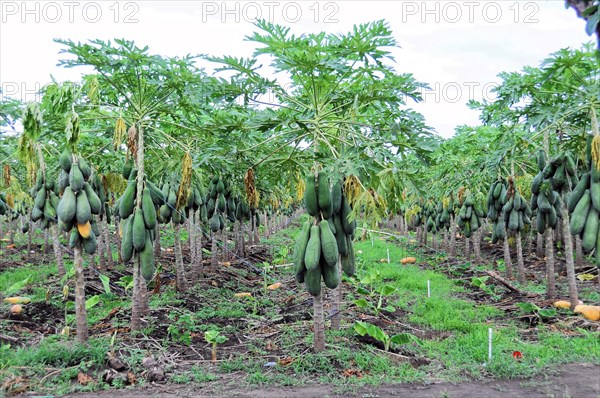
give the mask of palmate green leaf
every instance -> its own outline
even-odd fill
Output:
[[[408,333],[402,333],[392,336],[390,339],[391,343],[398,345],[402,345],[414,342],[420,345],[421,345],[421,341],[415,335]]]
[[[525,313],[533,313],[540,310],[540,308],[536,305],[534,303],[524,302],[520,302],[522,303],[517,303],[517,306]]]
[[[86,310],[88,310],[98,304],[100,300],[100,296],[98,295],[94,295],[86,300],[85,306]]]
[[[368,301],[363,298],[364,299],[359,299],[354,301],[354,303],[357,307],[361,308],[365,308],[370,307],[370,305]]]
[[[388,296],[396,292],[397,290],[394,286],[388,285],[383,285],[380,290],[380,294],[383,296]]]

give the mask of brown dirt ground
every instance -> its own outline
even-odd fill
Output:
[[[212,386],[208,389],[195,385],[150,385],[135,389],[115,390],[67,395],[74,398],[91,398],[114,397],[124,398],[207,397],[234,397],[247,398],[251,397],[270,398],[288,397],[301,398],[322,398],[330,396],[382,398],[388,397],[435,398],[462,398],[469,397],[480,398],[495,397],[518,398],[600,398],[600,366],[591,364],[568,364],[563,366],[558,374],[528,379],[471,381],[458,383],[438,383],[424,384],[412,383],[383,385],[375,388],[369,387],[362,387],[352,392],[342,391],[331,385],[318,384],[292,388],[276,387],[246,388],[235,386],[235,383],[225,385],[219,388]]]

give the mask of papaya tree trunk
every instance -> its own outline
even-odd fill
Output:
[[[141,317],[143,310],[144,305],[143,303],[142,290],[140,284],[140,279],[142,279],[141,273],[140,256],[136,254],[134,258],[133,275],[132,305],[132,316],[130,326],[130,330],[135,331],[140,330],[142,326]]]
[[[183,259],[181,244],[181,225],[178,223],[173,223],[174,231],[174,249],[176,264],[176,286],[178,291],[183,292],[187,291],[187,285],[184,266]]]
[[[8,223],[10,244],[13,245],[14,245],[14,237],[15,233],[14,222],[13,220],[9,220]]]
[[[52,235],[52,243],[55,257],[57,264],[58,275],[62,278],[65,274],[65,269],[63,261],[61,248],[56,224],[52,223],[51,227],[50,227]]]
[[[583,261],[583,254],[582,243],[581,239],[579,235],[575,235],[575,268],[578,269],[582,267]]]
[[[573,257],[573,251],[572,236],[570,230],[570,221],[567,206],[563,199],[562,208],[562,212],[563,216],[562,221],[563,232],[562,234],[564,243],[565,263],[567,274],[567,282],[568,284],[570,307],[573,311],[578,303],[578,294],[576,282],[574,258]]]
[[[27,255],[29,256],[31,251],[33,235],[35,232],[34,228],[33,223],[29,222],[31,221],[26,221],[28,225],[28,231],[27,250]],[[2,235],[0,231],[0,236]]]
[[[136,251],[134,255],[133,283],[134,287],[132,294],[132,316],[130,328],[133,332],[142,328],[141,316],[144,311],[144,303],[146,296],[142,291],[146,290],[145,283],[142,290],[143,277],[141,271],[140,253]],[[136,185],[136,209],[141,209],[143,191],[144,189],[144,139],[142,126],[140,125],[137,132],[137,145],[136,162],[138,170]]]
[[[339,277],[340,282],[336,288],[332,290],[331,295],[331,328],[334,330],[340,330],[341,316],[340,306],[342,299],[343,292],[343,288],[342,281],[341,256],[338,256],[338,261],[336,266]]]
[[[107,267],[111,270],[114,266],[114,261],[109,229],[105,214],[101,222],[101,226],[102,230],[101,233],[104,239],[105,247],[107,262]]]
[[[450,245],[450,257],[453,258],[456,256],[456,241],[457,225],[455,221],[455,217],[451,215],[451,220]]]
[[[513,277],[512,263],[509,244],[508,240],[509,238],[509,234],[507,229],[503,243],[504,259],[506,276],[508,279],[512,279]]]
[[[313,318],[314,326],[314,348],[315,352],[322,352],[325,348],[324,316],[323,309],[322,293],[319,293],[319,295],[313,297],[313,302],[314,320]]]
[[[556,298],[556,291],[554,269],[554,264],[553,229],[548,227],[545,232],[546,259],[546,294],[547,298]]]
[[[76,340],[81,343],[87,342],[88,338],[88,333],[86,309],[85,288],[85,279],[83,265],[82,243],[78,242],[74,248],[74,267],[76,280],[75,291],[76,330]]]
[[[465,236],[465,240],[464,253],[465,258],[469,261],[471,256],[470,247],[470,239]]]
[[[543,257],[544,253],[544,235],[539,233],[537,233],[536,240],[536,256],[539,258]]]
[[[483,231],[483,227],[480,227],[473,236],[472,238],[473,242],[473,249],[475,257],[476,264],[481,264],[482,260],[481,259],[481,238]]]
[[[194,215],[195,211],[191,208],[187,219],[188,233],[188,243],[190,258],[190,265],[192,265],[195,257],[195,252],[196,248],[194,244],[195,240],[194,239],[195,228],[194,227]]]
[[[44,248],[44,252],[48,252],[48,251],[50,247],[50,235],[47,228],[44,231],[45,241]],[[12,222],[9,222],[9,228],[11,228],[12,224]],[[12,241],[12,237],[11,239],[11,243],[9,244],[13,244]],[[12,230],[11,233],[12,235]]]
[[[195,262],[197,270],[197,278],[204,278],[203,259],[203,232],[200,228],[201,222],[200,218],[200,214],[196,211],[196,225],[198,229],[196,232],[196,257]]]
[[[106,245],[104,240],[104,236],[102,232],[102,227],[103,226],[99,225],[100,231],[99,236],[95,237],[97,238],[97,248],[96,253],[98,257],[98,270],[103,273],[106,271],[106,266],[105,249]]]
[[[520,230],[515,233],[516,244],[517,264],[517,276],[519,284],[525,284],[526,281],[525,276],[525,270],[523,257],[522,242]]]
[[[215,232],[211,233],[211,266],[214,270],[217,268],[218,264],[218,248],[216,234]]]

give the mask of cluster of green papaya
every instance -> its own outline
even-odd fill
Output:
[[[423,207],[421,213],[422,216],[425,221],[425,225],[427,232],[438,233],[438,226],[436,222],[437,214],[437,207],[432,201],[427,201]]]
[[[356,220],[349,221],[349,216],[352,210],[347,198],[343,192],[341,180],[335,183],[330,187],[329,178],[325,172],[321,171],[316,179],[313,173],[307,176],[304,199],[307,212],[314,217],[305,223],[297,240],[294,251],[294,270],[296,279],[298,283],[304,282],[306,290],[312,295],[317,296],[321,291],[321,277],[329,289],[334,289],[340,284],[340,277],[337,264],[340,258],[343,272],[351,277],[355,272],[355,260],[352,240],[356,227]]]
[[[431,232],[435,234],[444,229],[450,228],[451,224],[451,217],[454,213],[454,203],[451,197],[446,205],[441,201],[435,205],[430,202],[424,205],[422,212],[423,217],[427,220],[426,223],[427,232]]]
[[[600,223],[600,171],[592,161],[588,172],[585,172],[569,196],[567,203],[569,212],[571,213],[570,224],[571,234],[580,236],[583,250],[590,253],[595,247],[596,251],[596,265],[600,264],[600,235],[599,231]]]
[[[536,217],[536,228],[539,234],[543,234],[547,227],[553,228],[557,227],[558,219],[562,217],[562,202],[560,190],[567,188],[570,181],[575,178],[574,173],[575,173],[574,164],[567,166],[573,160],[568,156],[560,155],[554,158],[549,163],[544,150],[539,150],[537,158],[537,162],[539,173],[534,177],[531,187],[532,194],[531,203],[531,210],[537,210]]]
[[[481,227],[483,217],[484,219],[485,214],[478,202],[476,202],[471,194],[468,194],[465,199],[458,213],[457,224],[459,228],[461,228],[464,234],[467,239],[471,237],[473,233],[477,231]]]
[[[155,228],[158,221],[156,206],[165,206],[165,193],[149,180],[145,179],[141,198],[137,198],[137,171],[134,167],[129,168],[126,163],[123,173],[129,172],[129,177],[126,189],[121,197],[117,201],[119,216],[121,220],[120,230],[122,235],[121,256],[124,262],[130,261],[135,253],[139,253],[140,264],[142,277],[147,281],[151,280],[154,274],[154,266],[155,262],[153,250],[153,242],[155,238]]]
[[[96,236],[99,232],[93,216],[99,214],[102,210],[102,202],[88,181],[92,175],[92,169],[84,159],[65,150],[59,158],[61,170],[59,177],[59,188],[64,191],[56,210],[60,227],[66,232],[71,231],[69,246],[74,247],[80,243],[88,254],[94,254],[97,248]]]
[[[502,210],[503,217],[506,229],[515,232],[523,231],[526,225],[530,225],[532,212],[530,205],[527,201],[514,186],[511,181],[509,183],[509,188],[502,198],[503,205]]]
[[[185,211],[179,210],[177,208],[177,195],[179,184],[174,181],[165,181],[162,186],[160,193],[155,195],[157,197],[151,200],[154,204],[159,203],[158,222],[162,224],[167,224],[172,221],[175,224],[183,224],[186,220],[186,215]],[[150,181],[146,180],[145,182],[150,195],[158,188],[156,187],[149,188],[147,187],[153,185]]]
[[[45,229],[57,221],[57,208],[59,203],[58,188],[52,179],[46,177],[44,172],[39,168],[36,178],[36,182],[31,189],[30,194],[34,201],[34,205],[31,211],[30,219],[33,223],[39,221],[40,228]]]
[[[225,222],[225,217],[235,219],[237,207],[231,193],[229,183],[219,176],[213,176],[209,182],[207,198],[208,199],[207,206],[208,215],[210,215],[209,225],[212,232],[215,233],[224,229],[226,225]],[[240,213],[244,210],[250,211],[248,206],[246,205],[247,209],[240,206]]]
[[[505,198],[507,190],[507,183],[505,179],[501,178],[491,184],[490,189],[488,193],[487,200],[488,213],[487,214],[488,219],[492,222],[492,243],[495,243],[505,238],[506,232],[504,218],[504,213],[502,210],[504,205],[503,198]]]
[[[12,210],[11,214],[11,218],[12,220],[16,220],[20,216],[24,217],[28,212],[28,207],[26,203],[22,201],[16,201]],[[29,230],[29,223],[25,222],[24,224],[23,222],[22,232],[26,234]]]
[[[94,173],[91,184],[93,190],[97,193],[101,203],[101,209],[99,217],[102,221],[105,216],[107,220],[107,223],[111,223],[111,216],[112,216],[110,208],[108,204],[108,192],[105,187],[99,174]]]
[[[208,221],[208,214],[205,203],[206,195],[201,184],[193,181],[188,192],[187,201],[185,205],[185,213],[188,218],[190,216],[192,211],[200,211],[203,223]]]
[[[6,197],[4,193],[0,193],[0,216],[4,215],[11,210],[10,209],[10,208],[6,202]]]

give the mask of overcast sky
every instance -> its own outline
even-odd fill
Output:
[[[138,45],[148,45],[151,52],[168,56],[195,54],[250,56],[255,46],[243,40],[254,30],[253,21],[258,17],[291,27],[294,33],[325,31],[335,33],[348,32],[354,24],[384,19],[389,23],[401,48],[393,49],[397,71],[413,73],[418,80],[428,83],[433,89],[425,93],[424,103],[408,105],[424,114],[429,124],[443,137],[451,137],[457,125],[478,123],[477,113],[469,110],[465,104],[470,99],[492,98],[489,89],[498,81],[496,75],[503,71],[519,71],[526,65],[536,66],[550,53],[564,47],[578,47],[592,39],[584,33],[585,23],[564,7],[564,0],[548,1],[319,1],[160,1],[0,1],[0,81],[4,94],[28,101],[35,100],[34,90],[50,81],[50,74],[59,80],[78,80],[82,69],[57,68],[60,46],[53,42],[53,37],[82,41],[97,38],[106,39],[123,38],[136,41]]]

